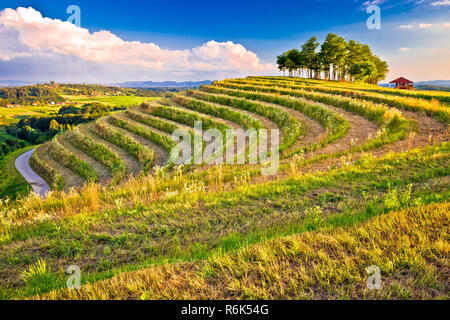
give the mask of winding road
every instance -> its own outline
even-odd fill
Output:
[[[16,167],[19,172],[31,186],[35,194],[37,194],[45,198],[47,194],[50,190],[49,186],[45,180],[41,178],[38,174],[33,171],[29,164],[29,159],[33,154],[35,150],[33,149],[23,154],[16,159],[15,164]]]

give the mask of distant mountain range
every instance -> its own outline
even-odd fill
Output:
[[[443,87],[450,87],[450,80],[434,80],[432,81],[428,81],[416,82],[415,84],[416,86],[431,85]]]
[[[0,80],[0,87],[18,87],[32,85],[39,83],[42,83],[40,82],[33,82],[18,80]]]
[[[204,81],[188,81],[184,82],[168,81],[159,82],[147,81],[132,81],[115,84],[112,85],[125,88],[146,88],[150,89],[167,88],[195,88],[201,86],[202,84],[209,85],[213,82],[209,80]]]
[[[203,84],[209,85],[213,82],[209,80],[203,81],[188,81],[184,82],[168,81],[159,82],[147,81],[130,81],[121,83],[107,84],[102,85],[109,85],[126,88],[146,88],[150,89],[171,88],[194,88],[198,87]],[[44,83],[38,81],[34,82],[18,80],[0,80],[0,87],[16,87],[25,86]]]
[[[176,89],[187,88],[194,88],[198,87],[203,84],[209,85],[213,82],[210,80],[206,80],[202,81],[187,81],[183,82],[169,81],[156,82],[152,81],[129,81],[121,83],[107,84],[103,85],[109,85],[126,88],[133,88],[160,89],[165,88],[169,89],[172,88]],[[450,88],[450,80],[433,80],[429,81],[424,81],[416,82],[414,86],[424,88],[441,87]],[[17,87],[45,83],[37,81],[33,82],[20,80],[0,80],[0,87]],[[380,86],[387,87],[391,86],[387,83],[381,83]]]

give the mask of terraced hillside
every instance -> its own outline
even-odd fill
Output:
[[[0,279],[5,284],[0,292],[1,297],[124,299],[246,298],[259,299],[312,298],[448,298],[448,215],[450,146],[449,141],[450,109],[446,95],[433,92],[433,96],[336,82],[276,77],[252,77],[221,81],[121,112],[81,126],[37,148],[30,165],[48,181],[54,191],[44,200],[33,196],[0,206],[2,213],[0,245]],[[280,166],[276,175],[261,175],[261,165],[252,164],[173,166],[168,159],[174,144],[170,134],[180,128],[196,134],[195,121],[202,121],[203,129],[279,129]],[[64,289],[67,276],[62,271],[70,265],[80,266],[84,286],[78,292]],[[366,267],[379,265],[384,281],[382,289],[374,292],[365,287]]]

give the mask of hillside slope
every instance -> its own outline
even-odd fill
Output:
[[[448,274],[447,239],[449,184],[449,133],[450,115],[445,94],[437,92],[430,96],[407,96],[401,91],[377,91],[354,84],[276,77],[251,77],[225,80],[147,103],[80,126],[39,147],[32,158],[35,170],[45,178],[54,191],[44,200],[33,196],[0,206],[0,278],[4,285],[0,290],[2,299],[40,296],[50,298],[268,298],[443,298],[448,290],[442,277]],[[197,133],[194,123],[202,121],[204,130],[213,129],[223,133],[230,129],[279,129],[280,169],[273,175],[262,175],[263,164],[218,165],[210,164],[175,166],[168,159],[174,145],[170,135],[178,128]],[[377,293],[364,291],[364,271],[369,263],[379,264],[387,287]],[[61,291],[68,277],[63,271],[70,265],[79,265],[85,289],[77,293]],[[305,248],[313,259],[306,261],[297,247]],[[142,280],[143,286],[122,285],[126,278],[136,284]]]

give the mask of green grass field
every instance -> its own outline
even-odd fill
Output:
[[[33,116],[41,116],[59,112],[60,107],[36,107],[29,106],[25,107],[6,108],[2,107],[0,109],[0,115],[2,122],[5,122],[9,124],[16,123],[22,119],[27,118]]]
[[[15,160],[22,154],[27,151],[31,149],[31,146],[23,149],[16,151],[10,154],[0,161],[0,199],[7,198],[15,199],[17,196],[26,197],[29,192],[30,192],[31,188],[29,185],[16,169],[15,166]]]
[[[447,105],[423,93],[414,96],[403,92],[351,84],[282,77],[253,77],[225,80],[166,98],[160,98],[81,126],[74,132],[64,134],[37,148],[37,165],[45,163],[54,167],[65,181],[66,191],[55,190],[45,199],[30,197],[0,206],[0,298],[63,299],[449,299],[448,280],[450,169],[450,111]],[[219,165],[207,164],[176,166],[168,161],[173,130],[183,128],[193,132],[194,122],[203,119],[207,128],[226,129],[279,129],[281,151],[278,171],[271,175],[263,175],[264,164]],[[80,266],[82,289],[67,290],[65,269],[71,265]],[[380,267],[382,288],[375,292],[366,288],[367,266]],[[11,171],[12,157],[2,165]],[[119,106],[123,97],[112,97]],[[433,93],[445,101],[445,94]],[[17,179],[7,185],[21,185]],[[53,172],[44,167],[39,172]]]
[[[156,98],[148,97],[122,96],[106,96],[92,97],[84,96],[64,95],[63,97],[73,102],[82,104],[86,103],[97,102],[109,105],[116,106],[121,106],[136,105],[146,101],[154,100]]]

